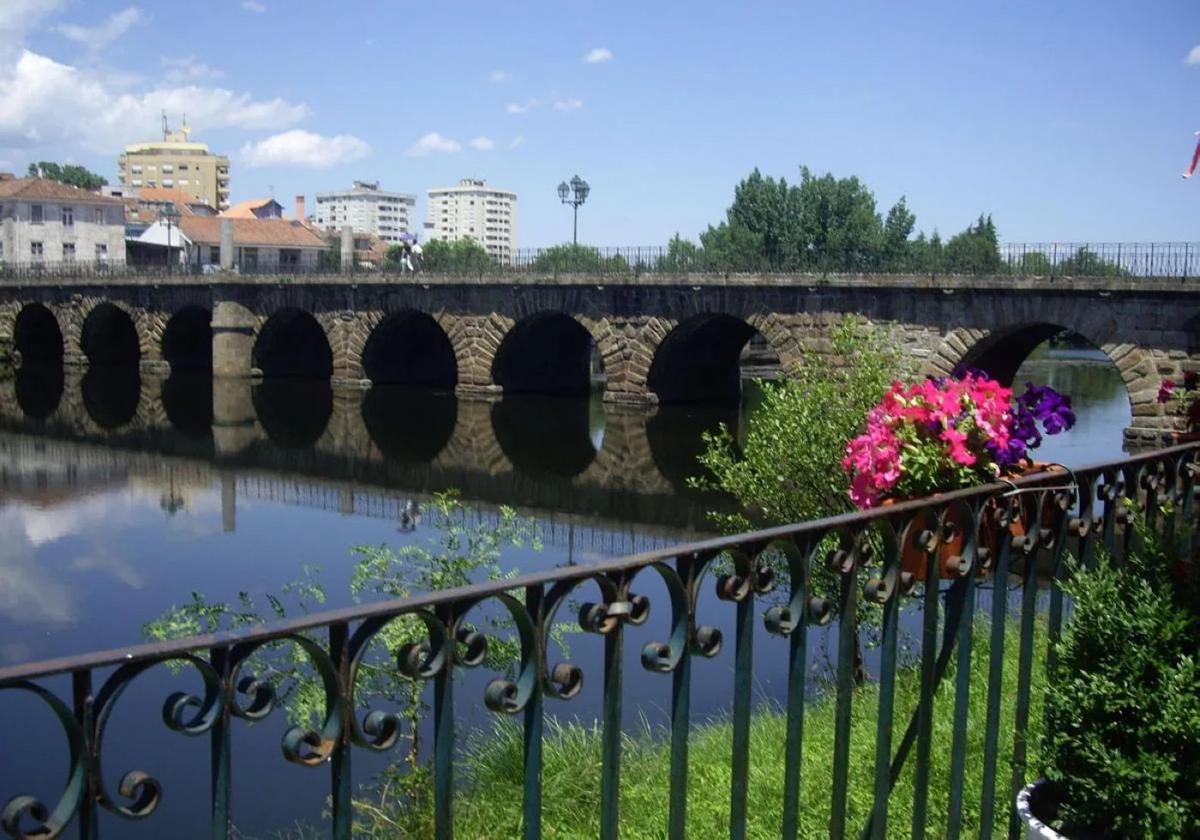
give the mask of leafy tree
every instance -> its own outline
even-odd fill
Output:
[[[565,244],[542,249],[528,267],[531,272],[552,274],[567,273],[623,273],[631,270],[628,260],[620,255],[606,257],[595,247],[573,244]]]
[[[882,269],[893,271],[909,269],[914,255],[915,243],[910,241],[916,219],[915,215],[907,208],[906,198],[902,196],[898,202],[890,209],[884,222],[882,239],[880,245],[880,260]]]
[[[977,221],[962,232],[951,238],[946,244],[944,251],[944,262],[945,270],[952,273],[969,274],[982,274],[999,273],[1002,269],[1002,261],[1000,253],[997,232],[990,215],[980,215]]]
[[[762,174],[756,169],[738,185],[724,222],[700,234],[707,265],[739,271],[760,268],[816,270],[860,270],[906,261],[915,218],[903,198],[889,210],[886,221],[877,213],[875,198],[869,189],[855,177],[837,178],[830,173],[817,177],[804,167],[797,186]]]
[[[659,261],[656,267],[658,271],[670,273],[685,273],[702,269],[704,265],[705,252],[690,240],[683,239],[677,232],[668,243],[666,255]]]
[[[1104,277],[1121,276],[1128,274],[1119,265],[1105,260],[1085,246],[1080,246],[1070,258],[1061,261],[1056,274],[1067,276],[1083,276]]]
[[[39,170],[42,177],[90,191],[97,190],[108,183],[104,177],[94,173],[81,166],[72,164],[61,164],[45,161],[30,163],[28,167],[28,177],[39,177]]]
[[[478,242],[468,238],[462,238],[454,241],[432,240],[422,247],[422,266],[424,270],[463,274],[480,274],[495,270],[499,265]],[[387,252],[387,262],[393,267],[399,266],[401,246],[392,246]]]

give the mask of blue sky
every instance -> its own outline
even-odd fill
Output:
[[[289,209],[294,195],[342,187],[357,177],[418,194],[424,219],[424,191],[472,175],[517,192],[519,246],[549,245],[570,237],[570,212],[556,199],[555,185],[579,172],[593,187],[580,216],[581,240],[605,245],[662,243],[676,230],[692,237],[725,214],[735,183],[753,168],[794,179],[800,166],[863,178],[884,208],[905,194],[921,229],[953,233],[990,211],[1005,241],[1200,240],[1200,182],[1180,179],[1200,125],[1200,4],[1194,0],[994,2],[686,3],[563,0],[525,3],[218,0],[141,4],[125,0],[0,0],[0,168],[22,170],[31,159],[73,160],[113,178],[120,144],[156,136],[162,106],[176,124],[186,108],[195,137],[232,156],[234,199],[274,193]]]

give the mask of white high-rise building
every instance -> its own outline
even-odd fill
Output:
[[[453,241],[463,238],[469,238],[482,245],[489,255],[502,262],[508,262],[513,258],[516,248],[516,193],[488,186],[483,179],[461,179],[457,187],[428,189],[428,206],[425,227],[427,240]]]
[[[316,206],[313,222],[318,227],[330,230],[342,229],[348,225],[357,233],[373,233],[386,242],[392,243],[399,242],[402,234],[409,233],[414,225],[416,198],[414,194],[382,191],[378,182],[355,181],[350,190],[316,194]]]

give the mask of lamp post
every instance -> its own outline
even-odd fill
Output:
[[[172,245],[172,224],[178,220],[180,213],[174,203],[169,203],[161,212],[161,216],[166,220],[167,228],[167,239],[166,266],[168,275],[173,272],[171,267],[172,257],[171,251]]]
[[[557,191],[562,203],[573,207],[573,246],[577,246],[577,226],[578,208],[585,202],[590,191],[590,185],[576,174],[569,182],[561,182],[558,186]]]

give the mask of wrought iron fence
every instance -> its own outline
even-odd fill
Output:
[[[16,794],[0,813],[0,827],[11,837],[57,838],[74,822],[85,840],[100,836],[102,810],[131,819],[151,819],[164,790],[156,778],[138,769],[124,775],[114,795],[100,768],[106,725],[126,688],[147,670],[169,663],[195,670],[204,686],[199,695],[171,694],[162,710],[167,728],[211,739],[210,836],[229,837],[236,808],[231,787],[231,733],[238,720],[265,720],[276,703],[270,684],[247,673],[254,654],[273,642],[295,645],[311,662],[324,693],[321,725],[283,727],[283,757],[299,765],[330,767],[332,836],[350,838],[353,818],[351,754],[356,748],[383,751],[395,744],[401,723],[393,712],[366,709],[356,687],[366,650],[394,621],[418,619],[425,639],[395,649],[397,676],[434,683],[432,780],[436,837],[449,838],[454,832],[456,704],[475,701],[456,688],[455,673],[482,664],[489,639],[467,617],[487,602],[509,614],[520,649],[513,676],[494,678],[481,699],[489,710],[523,719],[523,836],[541,837],[544,703],[575,697],[585,676],[576,665],[552,662],[551,627],[581,586],[594,584],[603,597],[578,611],[580,629],[603,638],[600,836],[614,839],[619,833],[622,747],[623,645],[654,609],[669,610],[669,637],[644,643],[640,659],[645,670],[668,678],[670,759],[668,837],[687,838],[693,659],[719,656],[725,645],[713,617],[699,614],[699,593],[707,578],[734,611],[730,836],[745,837],[748,811],[753,639],[759,619],[788,663],[785,742],[782,746],[782,837],[795,838],[799,826],[809,627],[835,621],[838,644],[833,689],[836,706],[828,830],[831,837],[888,835],[890,794],[903,768],[913,765],[912,836],[934,830],[952,839],[962,833],[965,802],[978,794],[980,837],[991,837],[994,817],[1008,809],[1027,771],[1036,604],[1046,598],[1049,642],[1059,638],[1064,618],[1063,580],[1067,552],[1091,565],[1101,544],[1118,552],[1132,540],[1124,497],[1137,498],[1150,525],[1170,532],[1192,516],[1199,445],[1187,445],[1073,471],[1061,469],[874,510],[665,549],[613,561],[313,615],[240,633],[197,637],[0,669],[0,691],[32,693],[57,715],[70,756],[65,789],[53,804]],[[964,791],[971,662],[979,586],[1008,580],[1019,578],[1017,690],[1011,766],[999,767],[1001,678],[1005,667],[1006,597],[991,613],[982,790]],[[865,825],[850,826],[848,804],[858,615],[865,603],[882,611],[871,813]],[[948,823],[928,828],[934,695],[949,672],[954,672]],[[898,719],[895,707],[901,608],[908,602],[923,605],[919,647],[919,702],[910,719]],[[647,574],[665,586],[665,604],[638,594]],[[69,674],[71,697],[57,696],[45,681]],[[908,563],[914,552],[927,583],[918,585]],[[833,574],[832,590],[816,584],[821,568]],[[765,596],[778,583],[786,590],[774,604]]]
[[[434,257],[419,260],[412,273],[398,263],[342,265],[335,259],[289,264],[258,257],[253,264],[234,264],[237,276],[269,276],[274,279],[318,275],[356,274],[408,278],[424,275],[453,277],[595,275],[626,276],[657,275],[797,274],[881,274],[1009,276],[1020,277],[1090,277],[1191,279],[1200,274],[1200,243],[1049,243],[1005,243],[996,250],[953,251],[946,249],[911,248],[894,255],[871,249],[771,251],[731,255],[668,246],[622,247],[564,246],[518,249],[510,257],[495,259],[479,253],[466,260]],[[180,265],[136,265],[129,262],[0,263],[0,283],[28,282],[43,283],[64,279],[122,280],[144,278],[213,281],[229,277],[212,266]]]

